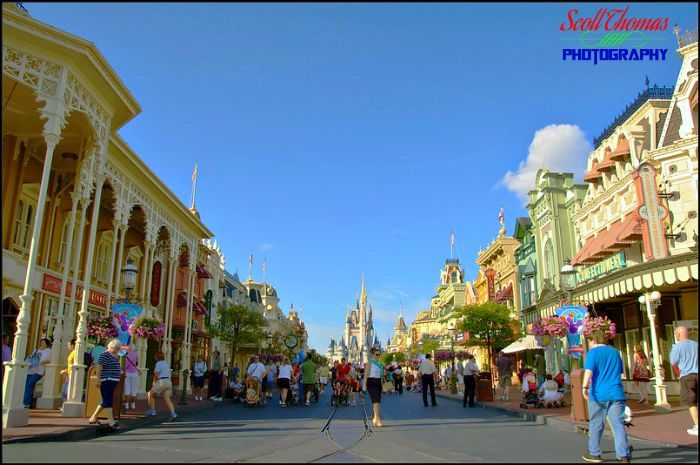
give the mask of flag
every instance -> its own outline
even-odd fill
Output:
[[[499,217],[499,223],[503,224],[504,222],[504,211],[503,207],[500,208]]]
[[[454,246],[455,241],[455,237],[453,232],[451,232],[450,240],[451,246]]]
[[[262,264],[262,269],[264,273],[266,270],[266,256]]]
[[[253,254],[251,253],[249,257],[249,262],[251,266],[253,263]]]
[[[192,176],[192,181],[196,181],[197,175],[197,168],[198,162],[196,162],[194,170]]]

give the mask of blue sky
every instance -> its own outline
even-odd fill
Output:
[[[649,34],[664,40],[649,46],[669,48],[666,62],[562,62],[563,39],[577,36],[558,29],[574,6],[587,18],[609,4],[253,4],[25,3],[36,19],[94,42],[142,106],[143,112],[119,131],[123,138],[184,203],[189,204],[192,172],[196,158],[200,164],[196,206],[224,252],[227,270],[248,276],[248,253],[254,253],[254,278],[262,280],[261,262],[267,256],[267,281],[277,287],[283,310],[302,307],[311,345],[325,352],[330,335],[341,331],[347,304],[355,304],[364,272],[379,336],[384,344],[396,320],[400,301],[408,322],[428,304],[439,281],[439,271],[450,252],[450,230],[456,232],[456,251],[469,279],[477,278],[476,253],[497,236],[499,207],[503,205],[509,235],[513,232],[516,217],[527,215],[521,196],[533,171],[543,165],[581,175],[592,140],[642,91],[647,74],[652,84],[675,85],[680,64],[671,30],[676,22],[684,30],[697,28],[697,4],[632,4],[628,17],[669,17],[668,31]]]

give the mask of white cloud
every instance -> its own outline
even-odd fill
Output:
[[[527,192],[535,187],[535,177],[538,169],[545,168],[552,172],[573,172],[575,180],[580,181],[586,169],[587,158],[592,146],[585,136],[583,132],[577,125],[565,124],[552,124],[536,131],[529,147],[527,159],[520,162],[517,174],[509,170],[504,176],[500,183],[516,194],[523,201],[527,202]]]

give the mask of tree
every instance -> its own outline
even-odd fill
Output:
[[[503,348],[521,336],[516,323],[510,318],[510,310],[506,305],[493,302],[487,302],[482,304],[466,306],[459,309],[457,318],[462,320],[458,325],[459,330],[469,333],[470,337],[468,342],[462,345],[487,347],[489,371],[492,371],[491,362],[493,348]]]
[[[393,360],[396,360],[397,363],[404,363],[406,360],[406,356],[403,352],[398,352],[392,353],[386,352],[380,355],[380,359],[381,363],[386,366],[392,363]]]
[[[266,322],[265,318],[258,312],[241,305],[228,305],[221,303],[218,306],[218,321],[209,323],[205,322],[205,331],[211,338],[217,338],[223,343],[231,347],[231,353],[230,366],[233,366],[234,360],[234,355],[239,347],[246,344],[258,344],[267,337],[264,328]]]
[[[440,348],[440,343],[437,339],[429,338],[424,338],[415,342],[410,346],[409,351],[413,357],[419,354],[432,354]]]

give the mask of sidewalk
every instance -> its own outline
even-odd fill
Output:
[[[2,443],[7,444],[20,442],[71,441],[91,439],[107,434],[111,434],[106,425],[106,420],[100,420],[104,425],[88,425],[88,418],[62,418],[60,410],[38,409],[30,409],[28,425],[23,427],[9,428],[3,428],[2,435]],[[143,415],[148,408],[147,399],[136,401],[136,409],[122,410],[121,418],[119,419],[120,431],[136,428],[168,421],[169,413],[162,398],[156,398],[156,405],[157,415],[147,417]],[[221,402],[207,401],[195,401],[192,395],[188,395],[188,405],[178,405],[181,398],[177,395],[172,398],[176,413],[179,419],[191,413],[207,410],[214,407],[231,406],[231,400],[226,399]]]
[[[660,443],[667,447],[679,447],[698,448],[698,437],[689,435],[686,430],[692,426],[692,421],[687,407],[681,406],[676,398],[669,400],[672,408],[670,413],[655,413],[652,399],[649,404],[640,406],[636,399],[628,399],[628,405],[633,413],[632,427],[628,428],[628,436],[638,439]],[[574,431],[588,431],[588,421],[577,421],[571,418],[571,394],[565,394],[566,407],[560,408],[536,408],[529,404],[527,409],[521,408],[522,394],[518,387],[512,386],[509,392],[509,401],[500,401],[500,390],[496,391],[494,401],[476,402],[478,407],[497,410],[537,422]],[[436,395],[453,399],[462,403],[462,398],[445,390],[436,390]],[[607,427],[605,435],[611,435]]]

